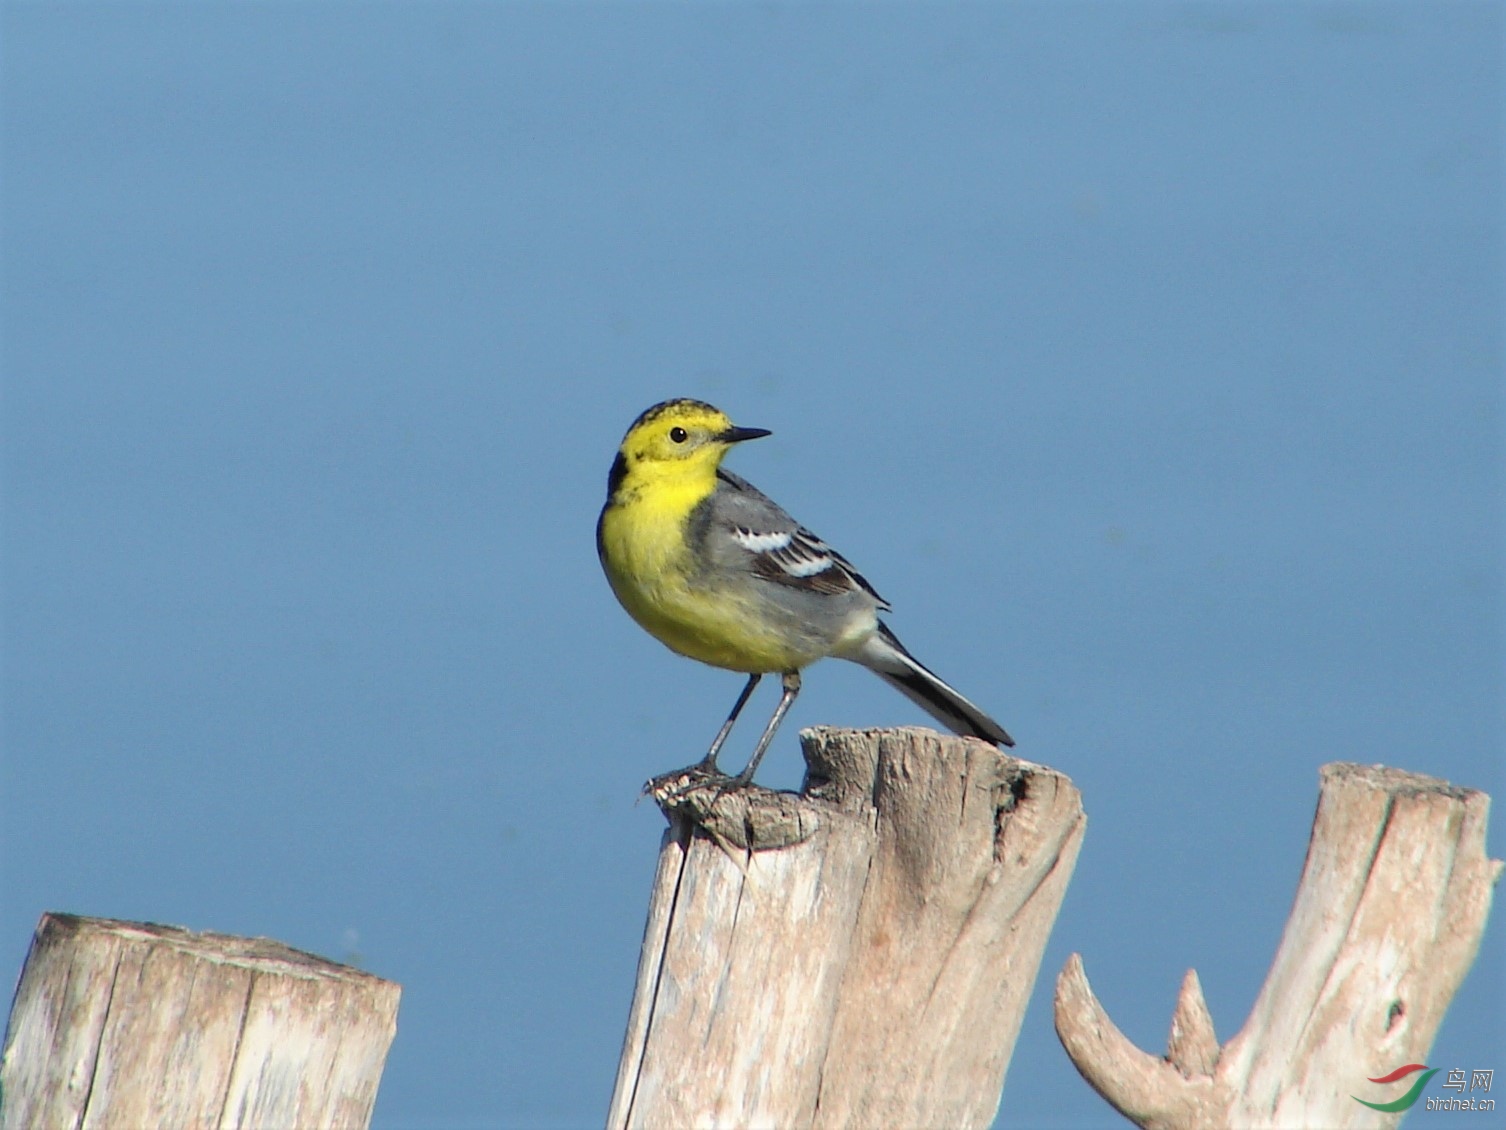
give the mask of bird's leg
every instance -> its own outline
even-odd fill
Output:
[[[748,764],[734,780],[734,786],[744,785],[751,781],[756,769],[801,687],[801,679],[798,670],[784,673],[781,679],[783,694],[771,719],[756,746]]]
[[[752,673],[706,755],[702,761],[695,767],[698,772],[713,774],[719,772],[716,761],[718,753],[729,735],[739,715],[762,677],[761,673]]]

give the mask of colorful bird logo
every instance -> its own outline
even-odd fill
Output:
[[[1385,1103],[1377,1103],[1351,1096],[1356,1101],[1375,1110],[1388,1113],[1405,1111],[1415,1104],[1425,1086],[1438,1069],[1429,1069],[1423,1064],[1410,1064],[1401,1067],[1385,1075],[1369,1079],[1370,1083],[1385,1084],[1394,1082],[1416,1072],[1424,1072],[1401,1098]]]

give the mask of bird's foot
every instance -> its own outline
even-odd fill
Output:
[[[652,797],[672,824],[683,819],[704,830],[733,858],[738,858],[733,848],[743,852],[787,847],[802,842],[814,833],[819,821],[817,807],[798,794],[771,790],[756,784],[744,773],[733,777],[703,763],[652,778],[645,786],[645,794]]]
[[[679,799],[692,791],[709,786],[720,786],[735,779],[719,769],[714,761],[703,760],[691,766],[661,774],[649,779],[643,786],[642,795],[651,796],[661,804]]]

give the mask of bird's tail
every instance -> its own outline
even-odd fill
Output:
[[[880,622],[878,629],[853,659],[886,680],[932,716],[958,734],[978,737],[997,744],[1012,747],[1015,743],[999,723],[924,666],[909,653],[886,625]]]

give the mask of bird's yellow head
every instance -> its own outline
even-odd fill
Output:
[[[627,480],[642,483],[659,482],[704,483],[709,490],[717,469],[728,449],[736,443],[772,434],[764,429],[736,427],[725,413],[706,403],[690,399],[675,399],[662,402],[644,411],[627,430],[609,477],[609,496]]]

